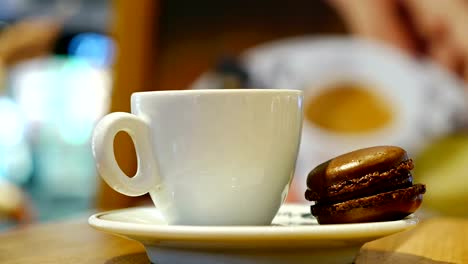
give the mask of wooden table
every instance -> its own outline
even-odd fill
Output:
[[[88,226],[85,219],[72,221],[44,224],[0,234],[0,263],[6,264],[13,263],[86,263],[114,264],[133,263],[150,263],[141,244],[122,238],[99,232]],[[387,237],[365,244],[358,256],[355,263],[468,263],[468,219],[444,218],[433,218],[422,222],[414,229]]]

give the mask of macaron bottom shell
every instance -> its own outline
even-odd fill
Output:
[[[311,212],[316,217],[319,224],[361,223],[366,222],[389,221],[401,219],[416,211],[420,206],[422,202],[423,196],[426,190],[425,185],[421,184],[416,184],[410,187],[395,190],[374,195],[350,200],[333,204],[316,204],[311,206]]]

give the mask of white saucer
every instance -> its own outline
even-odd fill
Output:
[[[309,205],[283,205],[271,226],[172,226],[166,224],[158,210],[153,207],[131,208],[95,214],[89,218],[89,224],[98,230],[129,238],[140,242],[145,246],[148,256],[153,263],[163,264],[170,263],[315,263],[351,263],[362,245],[366,242],[385,236],[408,229],[417,224],[418,220],[412,216],[396,221],[355,224],[327,225],[318,225],[315,219],[309,215]]]

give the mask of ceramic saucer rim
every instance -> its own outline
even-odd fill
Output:
[[[355,239],[374,237],[380,237],[409,229],[418,223],[418,218],[413,215],[400,220],[380,222],[349,224],[319,225],[306,225],[282,226],[278,225],[264,226],[183,226],[159,224],[121,222],[117,220],[110,220],[101,218],[104,216],[128,211],[141,210],[158,210],[154,207],[134,207],[97,213],[88,218],[88,222],[92,227],[98,230],[110,233],[131,236],[151,237],[160,239],[183,240],[245,240],[249,239],[264,240],[278,239],[283,240],[288,239],[301,240],[305,239],[309,240],[328,239],[332,240]],[[296,205],[283,205],[286,207],[298,206]]]

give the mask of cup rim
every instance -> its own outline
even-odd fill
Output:
[[[299,89],[260,89],[256,88],[254,89],[246,88],[244,89],[200,89],[194,90],[190,89],[184,90],[168,90],[148,91],[136,92],[132,93],[132,97],[135,96],[163,95],[181,95],[202,94],[232,94],[245,93],[276,94],[281,93],[301,95],[303,94],[303,91]]]

